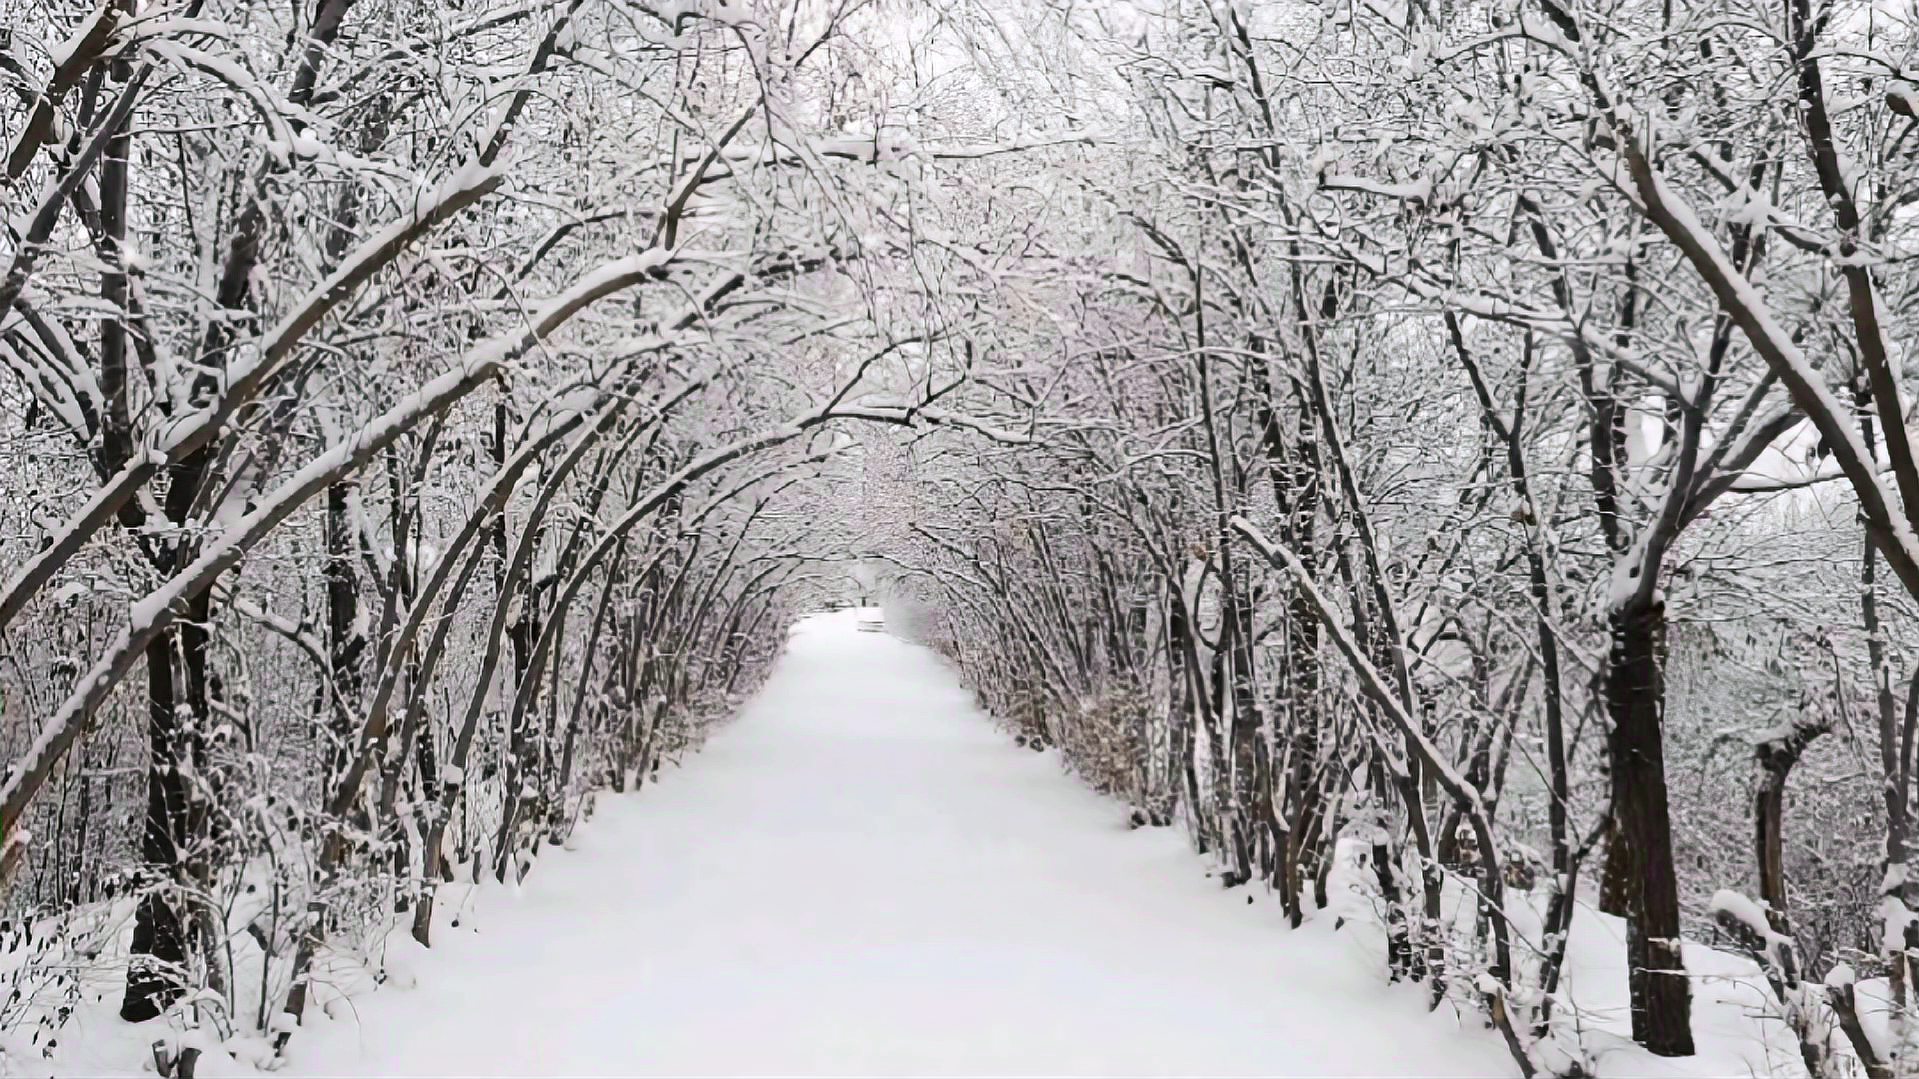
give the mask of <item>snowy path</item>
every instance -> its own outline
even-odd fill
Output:
[[[1388,991],[1346,938],[1317,927],[1289,934],[1272,909],[1209,881],[1174,829],[1129,833],[1118,809],[1061,774],[1054,760],[1017,749],[976,712],[950,672],[928,653],[883,634],[856,633],[849,613],[803,623],[766,689],[702,754],[635,798],[603,798],[599,817],[580,832],[577,852],[543,856],[522,894],[490,889],[433,951],[413,959],[418,988],[381,990],[295,1039],[291,1071],[307,1074],[1059,1074],[1506,1075],[1512,1068],[1492,1038],[1423,1012],[1414,992]]]

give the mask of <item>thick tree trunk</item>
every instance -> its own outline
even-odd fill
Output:
[[[1319,630],[1317,617],[1309,602],[1295,590],[1288,598],[1287,648],[1281,667],[1276,728],[1284,750],[1281,757],[1285,773],[1274,818],[1276,859],[1272,877],[1290,924],[1296,927],[1303,921],[1302,876],[1311,870],[1301,861],[1316,850],[1319,808]],[[1298,393],[1296,428],[1289,440],[1283,428],[1270,366],[1262,361],[1253,367],[1262,401],[1258,417],[1273,495],[1278,509],[1281,540],[1294,552],[1308,573],[1317,573],[1317,529],[1321,487],[1317,429],[1310,393]],[[1328,317],[1332,312],[1333,292],[1325,296]]]
[[[1224,880],[1227,885],[1235,887],[1253,880],[1256,876],[1260,825],[1260,785],[1265,781],[1257,743],[1260,736],[1255,713],[1238,713],[1236,694],[1229,694],[1228,699],[1236,702],[1230,724],[1230,770],[1228,832],[1233,868]]]
[[[1384,906],[1388,935],[1388,978],[1396,982],[1402,977],[1420,978],[1419,959],[1413,948],[1405,911],[1406,905],[1398,880],[1398,845],[1394,842],[1383,807],[1391,804],[1393,790],[1375,753],[1368,763],[1368,784],[1375,804],[1370,854],[1375,880]]]
[[[1204,824],[1196,758],[1197,754],[1196,722],[1197,708],[1192,670],[1194,660],[1188,616],[1183,599],[1175,591],[1170,597],[1167,614],[1170,716],[1168,777],[1177,790],[1175,801],[1184,801],[1198,852],[1205,855],[1210,848],[1208,831]]]
[[[186,842],[187,793],[183,770],[177,766],[177,749],[181,740],[173,664],[172,634],[160,636],[146,651],[148,670],[148,737],[152,760],[148,771],[147,808],[141,848],[143,890],[137,904],[128,974],[120,1014],[127,1022],[141,1022],[161,1015],[185,993],[183,976],[187,961],[187,924],[172,871]]]
[[[347,480],[331,485],[326,491],[325,528],[326,557],[323,570],[327,608],[327,643],[332,689],[348,707],[344,709],[322,709],[334,737],[329,749],[324,790],[329,791],[345,770],[353,747],[355,731],[343,724],[359,701],[359,663],[366,641],[360,625],[359,592],[355,564],[358,548],[350,501],[357,481]]]
[[[1606,662],[1605,695],[1610,722],[1611,780],[1615,816],[1611,857],[1617,859],[1627,904],[1629,992],[1633,1038],[1654,1053],[1668,1057],[1693,1054],[1690,991],[1680,947],[1680,915],[1663,754],[1664,662],[1664,610],[1658,602],[1635,609],[1614,609],[1609,618],[1611,642]]]
[[[1788,777],[1808,739],[1790,738],[1765,741],[1756,748],[1761,776],[1754,795],[1754,837],[1760,896],[1768,908],[1768,918],[1774,932],[1785,933],[1789,908],[1784,861],[1784,803]]]
[[[1295,589],[1289,600],[1289,639],[1284,664],[1284,724],[1280,736],[1288,741],[1288,769],[1285,777],[1283,827],[1276,877],[1285,912],[1292,927],[1300,926],[1304,916],[1303,878],[1315,875],[1323,813],[1321,729],[1319,710],[1320,663],[1318,653],[1320,639],[1317,615]],[[1302,489],[1312,496],[1297,503],[1301,520],[1281,533],[1294,543],[1308,572],[1315,571],[1311,516],[1316,516],[1317,479]]]

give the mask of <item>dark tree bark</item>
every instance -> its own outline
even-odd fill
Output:
[[[1604,695],[1611,726],[1609,740],[1614,818],[1613,846],[1626,891],[1628,915],[1627,952],[1633,1038],[1658,1055],[1681,1056],[1695,1052],[1690,1022],[1690,990],[1680,949],[1680,909],[1669,818],[1663,740],[1665,619],[1663,606],[1656,600],[1646,605],[1613,610],[1609,618],[1610,646],[1606,659]]]
[[[155,748],[147,776],[147,806],[141,846],[141,884],[126,985],[119,1015],[128,1022],[142,1022],[162,1014],[184,994],[183,974],[187,961],[187,922],[174,891],[171,871],[186,843],[187,793],[183,771],[175,766],[177,745],[181,737],[175,685],[171,635],[162,635],[145,651],[148,674],[148,743]]]
[[[326,618],[329,671],[332,684],[329,690],[350,706],[357,703],[360,678],[359,665],[367,643],[360,626],[360,596],[355,564],[359,549],[357,530],[350,511],[350,500],[358,482],[349,480],[327,488],[324,521],[326,553],[323,570],[327,608]],[[353,746],[354,730],[344,725],[351,712],[340,709],[324,709],[332,737],[326,772],[328,790],[344,771]]]

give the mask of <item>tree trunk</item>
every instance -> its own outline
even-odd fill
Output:
[[[332,685],[329,691],[337,695],[346,708],[325,710],[323,721],[335,735],[329,750],[323,791],[329,791],[346,769],[349,755],[353,752],[354,730],[344,724],[359,696],[359,663],[366,641],[361,630],[358,583],[354,565],[359,546],[349,503],[358,481],[349,479],[327,487],[324,526],[326,553],[323,571],[327,604],[327,646]]]
[[[1627,905],[1629,990],[1633,1038],[1658,1056],[1686,1056],[1695,1052],[1691,1028],[1690,987],[1685,974],[1680,942],[1680,915],[1663,754],[1663,709],[1664,609],[1657,600],[1640,608],[1615,608],[1608,617],[1611,641],[1606,661],[1605,696],[1610,722],[1611,777],[1615,829],[1609,858],[1617,858]]]
[[[183,976],[187,959],[186,921],[178,901],[178,891],[172,870],[187,839],[185,830],[187,794],[183,770],[176,766],[181,737],[173,671],[172,634],[156,638],[146,651],[148,670],[148,738],[152,758],[148,773],[147,808],[141,848],[142,893],[138,901],[126,985],[119,1015],[128,1022],[142,1022],[162,1014],[185,993]]]

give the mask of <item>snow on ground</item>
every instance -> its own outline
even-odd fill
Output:
[[[976,710],[950,670],[928,652],[883,634],[859,633],[856,610],[804,622],[764,691],[686,767],[635,795],[599,797],[600,812],[563,851],[540,858],[525,888],[443,886],[432,951],[373,927],[316,966],[315,1006],[283,1065],[291,1074],[1020,1074],[1511,1075],[1515,1069],[1478,1018],[1426,1013],[1422,989],[1383,983],[1384,931],[1356,870],[1335,869],[1332,907],[1301,930],[1287,930],[1269,896],[1220,889],[1178,829],[1128,831],[1121,808],[1063,774],[1057,756],[1018,749]],[[1804,1073],[1776,1005],[1751,961],[1687,941],[1700,1055],[1661,1060],[1629,1041],[1622,922],[1585,908],[1575,922],[1566,988],[1589,1063],[1602,1076],[1676,1079]],[[256,1079],[275,1063],[266,1038],[120,1021],[116,1014],[132,903],[123,900],[84,912],[96,926],[75,939],[118,942],[106,952],[81,954],[0,1039],[0,1076],[151,1076],[151,1043],[198,1045],[200,1079]],[[260,959],[236,933],[237,1001],[273,1008],[280,998],[243,977]],[[1537,911],[1521,899],[1512,908],[1523,931],[1536,933]]]
[[[1178,830],[1127,831],[1121,810],[1062,774],[1055,759],[1016,748],[978,712],[951,672],[928,652],[884,634],[856,632],[856,611],[803,622],[765,690],[692,764],[636,796],[606,797],[570,852],[543,857],[523,890],[482,889],[430,952],[395,943],[410,988],[390,987],[350,1002],[294,1037],[288,1071],[298,1074],[976,1074],[1509,1075],[1513,1069],[1495,1038],[1423,1009],[1417,990],[1388,988],[1353,934],[1283,929],[1272,904],[1253,904],[1205,877]]]

